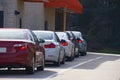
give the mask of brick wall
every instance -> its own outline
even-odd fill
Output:
[[[2,3],[4,14],[4,27],[19,27],[18,22],[18,18],[16,14],[15,16],[15,10],[17,10],[17,0],[3,0]]]

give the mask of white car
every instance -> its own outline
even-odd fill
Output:
[[[55,62],[53,63],[57,66],[60,66],[60,63],[64,64],[65,62],[65,50],[63,46],[62,47],[61,42],[56,33],[52,31],[45,31],[36,30],[32,31],[34,32],[38,39],[43,39],[46,41],[41,45],[44,47],[45,51],[45,61],[48,62]]]
[[[74,44],[70,41],[72,40],[69,40],[67,33],[63,32],[56,32],[61,41],[63,46],[65,49],[65,55],[68,60],[73,60],[75,56],[73,55],[75,55],[74,50]]]
[[[79,53],[82,53],[79,55],[83,56],[86,56],[87,54],[87,43],[85,39],[83,37],[81,32],[77,31],[72,31],[72,32],[74,35],[76,39],[78,47],[80,47],[78,49]]]

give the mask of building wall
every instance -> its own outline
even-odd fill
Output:
[[[18,27],[17,18],[18,18],[15,14],[15,10],[17,10],[17,0],[2,0],[0,1],[2,4],[0,6],[2,7],[0,9],[3,10],[4,14],[4,27]]]
[[[55,30],[55,9],[51,8],[45,8],[45,21],[47,21],[47,29],[50,30]]]
[[[44,28],[44,23],[45,25],[44,21],[45,23],[44,16],[44,7],[43,3],[38,3],[32,2],[34,3],[30,2],[25,2],[24,5],[24,12],[23,19],[22,23],[23,23],[22,27],[24,28],[35,29],[33,30],[38,29],[43,30]]]
[[[44,21],[45,23],[44,16],[44,7],[43,3],[33,2],[24,2],[21,0],[0,0],[0,11],[3,11],[4,13],[4,27],[11,28],[11,27],[14,28],[22,28],[37,29],[44,29],[44,23],[45,25]],[[17,14],[14,13],[17,12]]]
[[[18,12],[20,12],[18,16],[18,20],[19,28],[22,28],[23,24],[22,20],[23,22],[24,10],[24,1],[20,0],[18,0],[17,4],[18,8]]]
[[[0,11],[3,11],[3,4],[2,6],[3,1],[1,0],[0,3]]]

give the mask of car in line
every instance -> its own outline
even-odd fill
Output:
[[[81,56],[85,56],[87,53],[87,43],[85,39],[83,37],[82,33],[79,31],[72,31],[72,32],[77,40],[77,44],[79,45],[78,50]]]
[[[75,37],[73,33],[71,32],[73,31],[65,31],[67,34],[70,41],[71,39],[71,43],[72,41],[74,45],[74,51],[75,55],[73,56],[78,57],[79,57],[80,53],[78,51],[79,46]]]
[[[33,31],[39,40],[40,39],[44,39],[45,41],[45,43],[39,45],[42,45],[44,47],[45,51],[45,62],[52,62],[55,64],[53,65],[60,66],[61,62],[63,65],[65,62],[65,50],[63,46],[62,47],[61,42],[57,35],[54,31],[49,31],[37,30],[33,30]]]
[[[72,61],[74,58],[74,45],[69,39],[67,33],[63,32],[56,32],[56,33],[61,41],[63,42],[61,43],[62,45],[65,49],[65,55],[67,59],[68,60]]]
[[[0,68],[8,68],[8,70],[12,70],[12,68],[25,68],[26,73],[30,74],[34,74],[35,70],[36,67],[37,69],[38,70],[44,70],[44,56],[45,56],[44,52],[44,48],[40,46],[39,45],[40,42],[34,34],[33,32],[28,29],[11,28],[1,28],[0,31],[0,35],[1,33],[0,38]]]

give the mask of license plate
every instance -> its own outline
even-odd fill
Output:
[[[5,48],[0,48],[0,52],[3,53],[7,52],[7,49]]]

